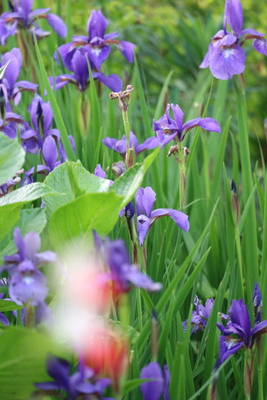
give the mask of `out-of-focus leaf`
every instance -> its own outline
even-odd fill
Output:
[[[13,177],[16,173],[23,165],[25,157],[25,152],[20,145],[16,139],[10,139],[1,133],[0,138],[0,185],[4,184],[7,180]]]

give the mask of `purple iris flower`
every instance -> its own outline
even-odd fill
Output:
[[[130,291],[132,285],[144,289],[148,291],[157,291],[161,289],[162,285],[159,283],[154,283],[150,277],[142,273],[139,269],[137,265],[131,264],[127,250],[123,240],[119,240],[113,241],[107,240],[104,245],[104,259],[110,271],[108,275],[113,282],[115,291],[119,293],[124,293]]]
[[[66,68],[73,72],[73,74],[63,74],[56,77],[49,77],[49,80],[51,87],[57,90],[69,83],[75,85],[79,91],[83,92],[89,87],[90,83],[88,65],[90,62],[88,52],[84,47],[75,49],[69,53],[68,52],[64,58],[65,50],[72,46],[67,44],[62,46],[58,50],[60,55],[63,63]],[[112,91],[121,90],[122,86],[121,79],[116,74],[111,74],[107,76],[103,73],[98,71],[92,71],[92,78],[98,80],[105,85]],[[57,56],[54,57],[58,60]]]
[[[198,126],[208,131],[213,131],[221,134],[221,129],[218,123],[215,119],[211,118],[203,118],[199,117],[191,120],[183,124],[184,113],[178,105],[168,104],[166,110],[166,112],[157,122],[153,121],[153,129],[156,133],[160,144],[162,148],[163,147],[172,140],[179,142],[183,141],[187,132],[191,129]],[[173,118],[171,118],[171,109],[173,113]]]
[[[177,225],[186,232],[189,230],[188,216],[182,212],[172,209],[166,209],[162,208],[154,210],[152,210],[154,203],[156,199],[156,195],[151,187],[142,188],[140,187],[137,192],[135,196],[137,215],[137,223],[138,237],[140,245],[142,246],[147,235],[148,231],[156,219],[164,216],[168,216],[172,218]]]
[[[85,46],[88,52],[90,60],[98,71],[101,67],[102,63],[106,60],[109,55],[110,51],[110,44],[114,44],[121,52],[126,59],[131,63],[134,61],[134,53],[135,45],[129,42],[123,41],[115,39],[120,35],[116,32],[105,34],[108,23],[107,19],[102,14],[101,10],[93,10],[88,20],[87,24],[87,28],[88,36],[74,36],[72,40],[72,47]]]
[[[29,107],[29,111],[31,116],[31,120],[33,127],[32,129],[29,124],[26,123],[22,128],[21,134],[21,138],[23,142],[23,146],[25,150],[29,153],[35,154],[39,152],[40,149],[42,149],[45,139],[49,136],[53,136],[56,140],[60,140],[60,134],[58,129],[50,129],[53,121],[53,115],[51,107],[49,102],[44,102],[40,96],[36,96]]]
[[[3,54],[1,58],[0,67],[4,66],[9,60],[9,63],[5,71],[4,76],[0,81],[0,87],[2,88],[6,103],[11,100],[13,100],[15,105],[19,104],[21,97],[21,92],[23,91],[36,92],[38,85],[27,81],[20,81],[16,82],[20,73],[22,65],[22,56],[20,51],[18,48],[14,48],[9,52]]]
[[[67,34],[67,28],[64,22],[56,15],[49,13],[50,8],[32,10],[34,0],[14,0],[13,3],[9,0],[10,12],[4,12],[0,17],[0,30],[1,44],[4,45],[8,37],[15,34],[17,31],[17,29],[27,29],[32,35],[36,35],[37,38],[41,38],[46,36],[50,34],[50,32],[44,31],[36,24],[36,20],[40,18],[42,19],[46,19],[48,23],[51,27],[57,34],[63,38],[65,38]]]
[[[150,379],[150,381],[142,383],[140,386],[140,389],[144,400],[159,400],[163,394],[163,400],[170,400],[169,393],[169,387],[170,375],[167,364],[164,366],[162,372],[161,368],[157,362],[150,362],[146,367],[142,368],[140,375],[140,379]]]
[[[206,325],[214,304],[214,299],[207,299],[205,305],[205,306],[199,303],[199,300],[197,296],[195,296],[194,303],[195,307],[196,305],[196,311],[195,309],[192,313],[191,325],[192,323],[193,327],[192,333],[194,333],[199,329],[203,331],[205,329]],[[188,321],[184,321],[186,322],[183,322],[183,327],[185,331]]]
[[[137,156],[143,151],[148,149],[152,149],[156,147],[160,144],[157,138],[155,137],[151,137],[145,140],[145,142],[141,144],[138,144],[138,140],[133,132],[130,132],[129,145],[130,148],[134,148],[135,154]],[[126,153],[126,138],[124,134],[120,140],[118,140],[114,138],[106,137],[101,141],[105,144],[104,145],[113,150],[119,154],[125,159]]]
[[[60,46],[54,56],[58,63],[60,63],[60,58],[67,69],[73,72],[73,75],[69,74],[64,74],[55,78],[49,77],[51,86],[59,89],[68,83],[75,84],[80,91],[85,91],[90,84],[89,75],[88,64],[90,64],[93,79],[97,79],[113,91],[120,91],[122,88],[122,82],[118,75],[112,74],[108,76],[104,75],[100,70],[103,62],[108,58],[110,51],[110,44],[115,44],[129,62],[133,62],[134,58],[134,50],[135,46],[131,43],[114,39],[118,36],[117,32],[105,34],[108,22],[100,10],[98,11],[93,10],[88,21],[87,26],[88,36],[74,36],[71,42]]]
[[[35,383],[35,387],[48,394],[56,390],[63,390],[68,395],[68,399],[73,400],[80,398],[80,395],[85,394],[90,394],[101,400],[113,400],[103,397],[103,393],[106,387],[110,385],[110,379],[102,378],[96,380],[94,371],[90,368],[83,366],[80,362],[75,373],[71,375],[71,366],[67,360],[58,357],[50,356],[47,360],[47,372],[54,380],[54,381],[39,383]]]
[[[19,115],[12,112],[6,112],[3,120],[0,116],[0,132],[2,132],[11,139],[13,139],[17,137],[17,135],[18,125],[22,124],[24,122],[22,117]]]
[[[216,33],[211,42],[207,53],[202,63],[201,63],[200,68],[204,68],[209,67],[213,76],[218,79],[226,80],[231,79],[234,75],[243,73],[245,66],[246,54],[242,47],[242,46],[247,39],[253,39],[253,46],[256,51],[266,56],[267,56],[267,43],[264,34],[260,33],[253,29],[242,29],[243,21],[243,11],[241,2],[238,0],[226,0],[225,6],[224,25],[223,29]],[[227,31],[227,24],[231,29],[232,33]]]
[[[225,328],[222,324],[217,323],[218,327],[223,334],[220,338],[220,354],[217,366],[223,362],[240,348],[243,347],[251,348],[258,337],[267,332],[267,320],[261,322],[261,317],[258,313],[255,313],[255,320],[254,325],[251,329],[251,324],[247,308],[242,299],[238,300],[233,300],[228,314],[230,319]],[[255,283],[253,298],[256,309],[261,306],[261,294],[258,285]]]
[[[5,262],[4,267],[8,272],[10,276],[9,285],[9,295],[12,301],[13,301],[20,305],[30,302],[33,307],[44,301],[47,295],[48,291],[46,278],[39,270],[39,266],[44,263],[55,262],[56,260],[56,254],[50,251],[38,252],[41,246],[41,240],[39,235],[34,232],[30,232],[23,237],[22,236],[19,228],[15,228],[14,233],[14,241],[18,251],[16,254],[4,257]]]

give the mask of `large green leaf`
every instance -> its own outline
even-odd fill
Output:
[[[93,193],[87,194],[57,209],[51,218],[49,225],[50,238],[56,245],[60,245],[74,238],[79,237],[85,239],[90,239],[92,235],[92,229],[96,230],[99,234],[104,235],[109,233],[117,221],[123,198],[112,192],[106,193]]]
[[[158,154],[160,150],[158,147],[155,151],[146,158],[142,164],[136,164],[130,168],[121,176],[109,187],[109,191],[115,191],[119,195],[124,197],[122,205],[121,203],[121,208],[125,206],[132,198],[140,186],[142,182],[144,176],[147,170],[150,166]]]
[[[1,228],[0,233],[0,241],[8,234],[19,219],[20,215],[20,211],[22,206],[18,206],[14,205],[11,204],[6,206],[0,207],[0,224]],[[2,247],[0,243],[0,250],[1,248]]]
[[[65,162],[53,170],[48,176],[44,183],[59,193],[55,196],[51,197],[45,199],[45,204],[48,217],[60,207],[71,202],[77,198],[87,193],[100,192],[107,191],[110,184],[109,180],[102,179],[88,172],[79,161],[77,162]]]
[[[21,206],[6,205],[6,206],[0,207],[0,222],[3,227],[0,232],[0,239],[3,238],[0,243],[0,257],[6,255],[12,254],[17,251],[13,241],[13,232],[10,231],[15,225],[20,228],[23,236],[29,232],[33,231],[39,234],[42,232],[46,224],[45,212],[43,208],[27,209],[21,210]],[[2,225],[2,221],[1,217],[6,216],[6,225]],[[14,221],[13,220],[14,215],[18,216],[13,225],[11,226],[10,220]],[[6,232],[6,234],[2,236],[2,232]],[[10,229],[6,230],[8,226]]]
[[[24,307],[22,306],[21,306],[12,301],[0,300],[0,312],[5,312],[9,311],[18,310]]]
[[[57,194],[53,190],[43,183],[38,182],[30,184],[15,190],[0,198],[0,207],[12,204],[13,205],[22,205],[35,200],[39,198]]]
[[[86,194],[92,193],[113,192],[123,197],[120,208],[123,208],[131,199],[141,184],[144,176],[147,170],[152,163],[159,152],[159,148],[147,157],[143,163],[137,164],[130,168],[111,185],[109,180],[99,178],[87,171],[80,162],[66,162],[59,166],[52,172],[48,176],[45,181],[45,184],[58,193],[54,196],[46,197],[44,201],[46,206],[46,211],[48,218],[59,208]]]
[[[0,133],[0,185],[4,184],[7,180],[13,177],[16,173],[23,165],[25,157],[25,153],[24,151],[16,139],[12,140]]]
[[[35,382],[40,382],[49,380],[45,370],[45,361],[48,354],[62,352],[54,342],[48,337],[35,331],[22,328],[17,328],[9,328],[1,334],[0,347],[0,387],[1,399],[6,400],[17,400],[28,399],[32,392],[35,390],[34,385]]]

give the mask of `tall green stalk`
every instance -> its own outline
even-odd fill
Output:
[[[251,166],[249,144],[249,138],[247,114],[246,100],[244,83],[240,75],[238,76],[234,82],[236,98],[238,123],[239,137],[242,182],[243,190],[243,195],[244,204],[245,206],[253,189],[252,171]],[[251,298],[253,290],[254,282],[258,280],[259,275],[258,266],[258,253],[255,205],[253,200],[250,205],[244,226],[243,235],[244,251],[245,255],[244,260],[244,276],[247,287],[247,299]]]

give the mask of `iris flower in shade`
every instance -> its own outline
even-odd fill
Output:
[[[35,383],[35,387],[48,394],[56,390],[63,390],[68,395],[68,399],[73,400],[80,398],[80,395],[87,394],[95,395],[98,399],[111,400],[102,396],[104,391],[110,384],[110,379],[104,378],[95,380],[95,374],[92,369],[79,364],[75,373],[71,375],[71,366],[67,360],[58,357],[50,356],[47,360],[47,371],[53,380],[54,381],[39,383]]]
[[[251,324],[247,308],[242,299],[237,300],[233,300],[228,313],[230,319],[225,328],[222,324],[217,324],[218,327],[223,334],[220,339],[220,356],[217,365],[219,365],[238,350],[239,348],[243,347],[252,348],[255,341],[258,338],[263,334],[267,332],[267,320],[261,322],[261,317],[258,312],[255,317],[254,325],[251,329]],[[257,311],[261,304],[261,294],[258,285],[255,283],[253,298],[255,302]]]
[[[146,367],[142,368],[140,375],[140,379],[150,379],[150,381],[142,383],[140,386],[140,389],[144,400],[159,400],[163,394],[163,400],[170,400],[169,393],[169,387],[170,375],[167,364],[164,366],[162,372],[161,368],[157,362],[150,362]]]
[[[8,319],[4,314],[0,312],[0,323],[6,326],[8,326],[10,323]],[[4,295],[5,294],[0,292],[0,299],[2,300]],[[0,287],[3,286],[0,281]]]
[[[9,287],[9,293],[11,300],[20,305],[30,302],[33,306],[37,305],[45,299],[48,293],[46,278],[39,270],[40,265],[42,264],[56,261],[56,254],[50,251],[47,251],[39,253],[41,242],[40,236],[34,232],[29,232],[23,238],[19,228],[15,228],[14,233],[14,242],[18,250],[16,254],[4,257],[5,262],[4,267],[8,272],[10,276]]]
[[[138,144],[138,140],[133,132],[130,132],[129,146],[130,148],[134,147],[135,155],[137,156],[143,151],[148,149],[152,149],[156,147],[160,144],[157,138],[155,137],[151,137],[145,140],[145,142],[141,144]],[[124,134],[120,140],[118,140],[114,138],[106,137],[101,141],[105,144],[104,145],[113,150],[119,154],[125,159],[126,153],[126,138]]]
[[[49,77],[49,80],[51,87],[57,90],[69,83],[75,85],[79,91],[83,92],[89,87],[90,83],[88,66],[89,60],[88,51],[84,48],[79,48],[70,53],[73,57],[67,56],[63,59],[63,53],[61,50],[61,55],[62,61],[65,67],[70,70],[74,74],[62,74],[56,77]],[[92,78],[98,80],[112,90],[121,90],[122,86],[122,82],[120,78],[116,74],[111,74],[107,76],[101,72],[97,71],[92,71]],[[60,53],[60,47],[59,50]]]
[[[200,127],[205,130],[221,133],[221,129],[218,123],[215,119],[211,118],[205,118],[199,117],[191,120],[183,124],[184,113],[178,105],[168,104],[167,107],[166,112],[157,122],[153,121],[153,129],[156,133],[161,147],[163,147],[172,140],[179,142],[183,141],[186,134],[189,130],[195,127]],[[171,118],[171,109],[173,114],[173,118]]]
[[[34,0],[14,0],[14,2],[9,1],[10,12],[4,12],[0,17],[0,24],[1,42],[3,46],[6,40],[9,36],[14,35],[17,31],[17,29],[27,29],[32,34],[36,35],[37,38],[41,38],[46,36],[50,34],[50,32],[44,31],[36,24],[36,20],[41,19],[46,19],[48,23],[51,27],[57,34],[63,38],[65,38],[67,34],[67,28],[64,22],[57,15],[49,13],[50,8],[32,10]]]
[[[114,241],[106,240],[103,251],[104,257],[106,264],[111,273],[106,276],[112,280],[114,289],[116,293],[125,293],[130,291],[132,285],[144,289],[148,291],[157,291],[161,289],[162,285],[159,283],[154,283],[150,277],[142,273],[139,269],[137,265],[131,264],[127,250],[123,240],[118,240]]]
[[[247,39],[253,39],[253,46],[256,51],[266,56],[267,56],[267,43],[264,34],[260,33],[253,29],[242,29],[243,21],[243,11],[241,2],[238,0],[226,0],[225,7],[224,24],[223,29],[216,33],[211,42],[207,53],[203,61],[200,66],[200,68],[204,68],[209,67],[213,76],[219,79],[226,80],[232,78],[234,75],[243,73],[245,66],[246,55],[242,46]],[[231,29],[232,33],[227,31],[227,24]]]
[[[199,329],[203,331],[205,328],[207,324],[208,319],[210,316],[214,303],[214,299],[207,299],[205,303],[205,306],[199,303],[199,301],[198,296],[195,296],[194,303],[195,307],[196,305],[196,310],[193,310],[192,314],[191,325],[193,325],[193,329],[191,333],[194,333]],[[227,320],[228,318],[229,317],[225,314],[221,313],[220,315],[222,320]],[[186,330],[187,325],[188,321],[187,320],[182,323],[183,325],[184,330]]]
[[[5,98],[6,103],[11,100],[13,100],[15,105],[19,104],[21,97],[21,92],[23,91],[36,92],[38,85],[27,81],[20,81],[16,82],[20,73],[22,65],[22,58],[20,50],[18,48],[14,48],[9,52],[3,54],[1,58],[0,67],[4,66],[9,60],[9,63],[5,71],[4,76],[0,81],[0,87],[2,88]]]
[[[166,209],[162,208],[154,210],[152,210],[154,203],[156,199],[156,194],[150,186],[145,188],[139,188],[135,196],[137,215],[137,223],[138,237],[140,245],[142,246],[147,235],[149,229],[152,225],[156,219],[164,216],[168,216],[172,218],[177,225],[186,232],[188,231],[189,227],[188,216],[182,212],[172,209]]]

